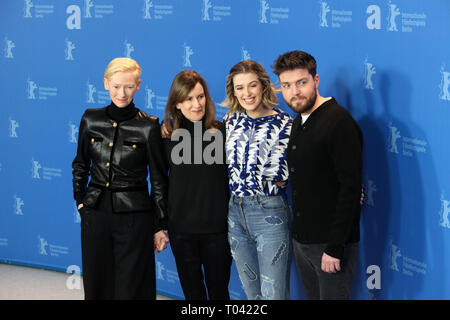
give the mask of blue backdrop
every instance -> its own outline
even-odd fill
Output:
[[[128,56],[137,60],[143,69],[141,90],[135,96],[135,104],[146,112],[162,118],[171,82],[174,76],[183,69],[195,69],[207,79],[220,119],[227,110],[217,105],[225,99],[225,78],[231,66],[243,59],[261,61],[275,83],[277,79],[270,67],[279,54],[296,49],[307,51],[317,58],[321,96],[333,96],[352,113],[364,132],[364,179],[366,198],[361,221],[362,234],[358,269],[354,281],[353,299],[450,299],[450,172],[448,147],[450,110],[450,2],[446,0],[359,0],[293,1],[279,0],[2,0],[0,6],[0,95],[3,101],[0,110],[0,199],[2,205],[0,220],[0,261],[70,272],[80,271],[81,261],[79,216],[72,197],[71,164],[75,154],[79,122],[84,109],[109,105],[109,96],[103,85],[103,72],[110,60],[119,56]],[[159,292],[176,297],[183,297],[170,248],[157,256],[157,284]],[[293,263],[291,282],[292,299],[304,299],[301,282]],[[245,299],[234,265],[230,287],[232,299]],[[280,96],[280,108],[290,112]]]

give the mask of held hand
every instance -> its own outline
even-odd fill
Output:
[[[165,125],[165,123],[162,123],[161,128],[161,135],[163,138],[167,138],[169,137],[169,133]]]
[[[77,209],[78,211],[84,206],[82,202],[81,204],[78,205]]]
[[[364,187],[362,187],[360,201],[360,205],[363,205],[365,198]]]
[[[279,187],[285,186],[287,183],[286,181],[274,181],[275,184]]]
[[[341,270],[340,265],[340,259],[334,258],[330,256],[325,253],[323,253],[321,267],[322,271],[329,273],[335,273]]]
[[[169,238],[167,236],[167,231],[163,230],[161,230],[154,235],[154,250],[157,252],[155,253],[159,253],[166,249],[169,242]]]
[[[159,253],[163,251],[167,248],[167,244],[169,243],[169,238],[167,236],[167,231],[164,232],[164,236],[160,238],[159,244],[157,248],[157,253]]]

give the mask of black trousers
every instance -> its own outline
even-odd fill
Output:
[[[99,206],[95,209],[85,207],[80,210],[81,221],[82,262],[84,291],[86,300],[99,299],[156,299],[156,283],[153,244],[153,221],[152,214],[148,212],[119,214],[112,212],[109,194],[105,194],[100,201]]]
[[[228,288],[230,277],[232,258],[227,233],[205,234],[192,234],[176,233],[170,232],[170,239],[171,248],[175,258],[178,273],[180,281],[186,300],[205,300],[209,298],[211,300],[229,300],[229,293]]]
[[[302,244],[293,239],[294,252],[298,269],[303,283],[306,295],[309,300],[345,300],[349,299],[352,280],[356,267],[358,248],[358,243],[350,243],[345,246],[344,255],[340,263],[341,271],[334,273],[327,273],[321,270],[321,266],[322,256],[327,244]]]

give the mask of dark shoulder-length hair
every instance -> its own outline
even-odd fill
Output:
[[[219,124],[215,119],[216,110],[215,109],[214,103],[211,98],[207,84],[205,80],[200,74],[193,70],[184,70],[177,74],[174,79],[171,86],[168,99],[166,106],[164,118],[164,124],[168,132],[170,137],[173,131],[180,127],[182,116],[181,110],[177,109],[177,104],[186,100],[190,92],[193,90],[197,83],[201,84],[203,88],[206,100],[204,121],[206,129],[217,128]]]

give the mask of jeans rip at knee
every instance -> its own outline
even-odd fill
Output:
[[[261,276],[261,292],[262,296],[266,299],[270,299],[274,297],[275,293],[274,282],[274,280],[269,278],[269,277],[262,275]]]

